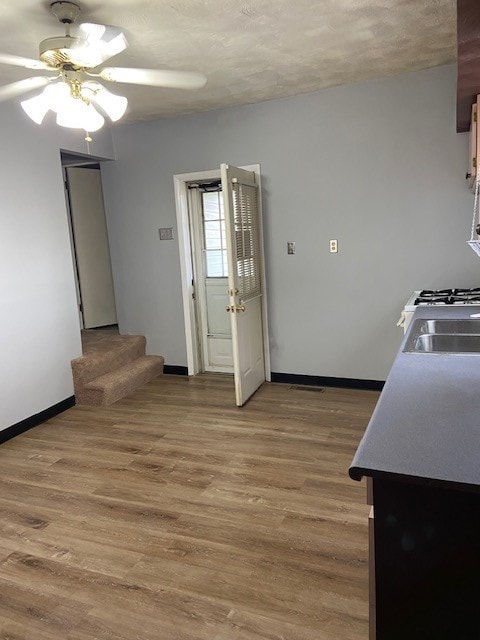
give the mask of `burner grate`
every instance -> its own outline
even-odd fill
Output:
[[[463,288],[433,290],[422,290],[415,300],[414,305],[438,305],[469,304],[480,304],[480,287],[467,289]]]

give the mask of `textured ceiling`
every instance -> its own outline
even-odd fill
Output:
[[[82,7],[81,20],[115,25],[122,28],[130,45],[127,50],[109,61],[108,66],[132,66],[201,71],[208,77],[206,88],[193,91],[151,88],[118,84],[113,90],[129,97],[129,109],[124,120],[131,122],[249,103],[314,91],[326,87],[455,62],[456,49],[455,0],[101,0],[76,0]],[[38,58],[38,42],[47,37],[62,34],[62,27],[48,9],[50,2],[35,0],[0,0],[0,52]],[[32,75],[28,70],[0,65],[0,85]]]

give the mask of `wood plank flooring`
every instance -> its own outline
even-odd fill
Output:
[[[109,408],[75,407],[0,447],[0,640],[367,640],[367,514],[364,485],[348,479],[347,469],[377,400],[377,392],[331,389],[319,390],[266,383],[243,409],[235,408],[232,377],[207,375],[190,378],[165,375]]]

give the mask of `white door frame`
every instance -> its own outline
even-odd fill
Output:
[[[188,375],[195,375],[200,372],[198,335],[196,330],[195,311],[193,295],[194,291],[193,287],[194,275],[191,247],[192,242],[190,229],[187,192],[189,183],[220,179],[220,166],[217,170],[174,175],[174,182],[176,209],[182,288],[187,356]],[[264,245],[262,240],[261,247],[262,275],[262,313],[265,368],[265,376],[267,381],[271,381],[271,373],[267,313],[267,298],[265,282],[265,272]],[[254,171],[261,195],[261,181],[260,164],[239,167],[246,170]],[[262,208],[262,200],[260,196],[259,205],[261,236],[263,241]]]
[[[71,234],[72,257],[74,261],[78,300],[81,305],[81,328],[113,325],[117,323],[117,319],[108,234],[106,222],[101,173],[100,168],[96,162],[94,166],[76,166],[71,165],[64,167],[67,212]]]
[[[206,264],[204,252],[204,228],[202,195],[199,189],[189,189],[190,219],[190,238],[192,242],[192,255],[195,278],[195,296],[196,304],[195,309],[198,328],[197,334],[199,351],[204,371],[224,373],[233,373],[233,357],[231,333],[229,338],[224,336],[230,344],[230,350],[232,362],[231,366],[211,365],[210,338],[208,334],[208,310]],[[224,294],[224,314],[226,317],[225,308],[228,303],[228,277],[224,276],[220,285]],[[231,326],[230,318],[226,316],[227,327]]]

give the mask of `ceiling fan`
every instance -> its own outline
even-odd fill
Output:
[[[103,127],[106,115],[112,122],[120,119],[127,109],[127,98],[111,93],[99,80],[114,82],[183,89],[194,89],[203,87],[206,83],[205,76],[197,72],[100,66],[110,58],[126,49],[128,44],[121,30],[116,27],[90,23],[79,24],[72,36],[70,31],[80,12],[80,6],[70,1],[54,1],[50,6],[52,12],[65,27],[65,35],[47,38],[40,43],[38,60],[0,53],[0,63],[18,66],[28,69],[45,71],[47,75],[35,76],[5,85],[0,87],[0,102],[29,93],[43,86],[43,92],[21,102],[23,109],[36,123],[41,124],[50,109],[56,114],[56,123],[64,127],[85,129],[89,141],[89,133]]]

